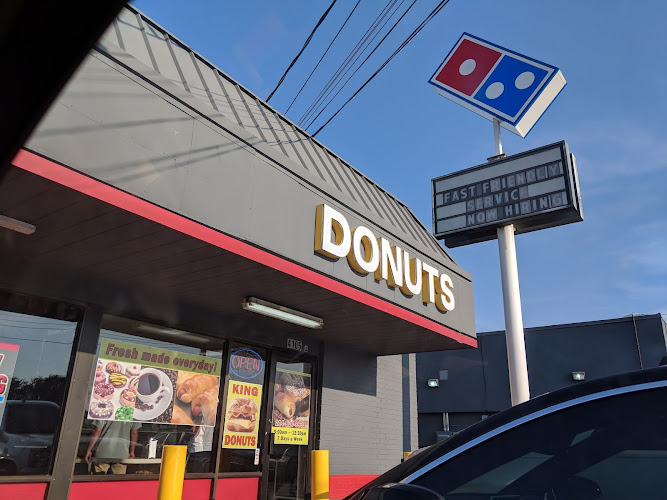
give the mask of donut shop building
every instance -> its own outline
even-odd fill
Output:
[[[471,280],[405,205],[141,13],[129,6],[125,7],[44,117],[30,140],[0,176],[0,498],[112,500],[155,497],[163,446],[175,443],[189,446],[183,494],[186,499],[310,499],[310,450],[330,450],[331,498],[340,498],[402,460],[403,453],[417,449],[415,353],[476,346]]]

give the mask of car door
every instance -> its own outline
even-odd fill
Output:
[[[431,489],[447,499],[484,500],[529,500],[626,499],[630,498],[667,499],[667,381],[624,387],[585,396],[540,410],[508,423],[457,448],[417,470],[402,482]]]

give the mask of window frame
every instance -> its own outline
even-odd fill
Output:
[[[26,294],[5,289],[0,289],[0,310],[44,318],[48,318],[75,323],[75,330],[70,351],[65,378],[65,389],[60,407],[58,424],[53,435],[52,449],[47,474],[33,475],[16,475],[0,476],[0,484],[13,483],[50,483],[57,473],[58,452],[63,432],[63,428],[67,415],[68,403],[72,389],[72,383],[75,361],[81,339],[86,308],[80,304],[34,295]],[[44,314],[37,314],[36,308],[42,310]]]
[[[170,324],[149,319],[126,315],[117,314],[110,311],[100,311],[100,317],[98,325],[90,377],[86,382],[86,394],[90,395],[95,369],[95,364],[99,358],[98,346],[106,331],[116,333],[137,339],[137,343],[141,343],[141,339],[152,340],[169,344],[176,350],[180,347],[197,347],[183,343],[178,344],[178,339],[163,339],[160,334],[134,330],[137,326],[146,325],[157,332],[161,329],[182,331],[184,333],[216,340],[222,344],[220,348],[213,350],[220,352],[222,362],[220,380],[221,385],[225,375],[225,368],[224,359],[228,354],[230,344],[233,340],[226,336],[216,336],[211,333],[204,333],[200,328],[192,328],[179,324]],[[71,482],[87,482],[155,480],[159,478],[159,473],[143,474],[107,474],[103,475],[89,474],[78,474],[73,470],[71,474]],[[213,479],[216,474],[212,471],[207,472],[185,472],[184,479]],[[218,411],[216,416],[215,431],[213,438],[214,447],[217,440],[217,434],[220,424],[220,407],[222,400],[222,391],[219,391]],[[77,453],[75,459],[80,458],[78,453],[81,440],[83,427],[87,419],[85,413],[88,405],[85,405],[84,415],[81,416],[82,425],[79,429],[79,435],[77,439]],[[212,449],[211,461],[212,467],[217,458]],[[118,328],[118,325],[128,325],[123,328]]]

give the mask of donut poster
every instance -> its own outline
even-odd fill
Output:
[[[194,426],[214,426],[217,412],[221,365],[218,359],[102,338],[100,352],[96,367],[88,411],[88,419],[150,422]]]
[[[239,381],[230,380],[228,389],[222,447],[238,449],[255,449],[259,448],[258,441],[259,423],[262,389],[262,385]]]
[[[274,387],[274,395],[272,421],[272,433],[274,437],[274,444],[287,444],[308,445],[308,440],[311,382],[310,374],[276,368],[276,381]]]

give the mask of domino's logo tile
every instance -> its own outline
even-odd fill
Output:
[[[540,84],[544,81],[549,73],[545,70],[505,54],[474,96],[478,100],[489,105],[509,117],[515,116],[527,102]]]
[[[526,134],[564,86],[566,82],[558,68],[535,60],[478,38],[468,34],[464,34],[433,75],[430,82],[440,94],[489,119],[494,118],[500,120],[504,127],[522,136]],[[533,105],[537,111],[524,120],[527,112]]]
[[[487,47],[474,43],[469,40],[463,40],[459,47],[448,60],[442,69],[436,76],[436,80],[447,86],[451,87],[470,97],[477,89],[498,61],[502,56],[502,54]]]

